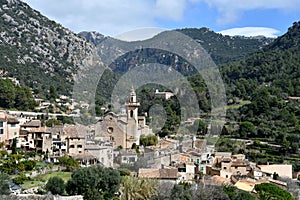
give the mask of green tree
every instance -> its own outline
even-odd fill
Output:
[[[120,176],[130,176],[131,173],[130,170],[129,170],[125,168],[119,168],[118,170],[120,174]]]
[[[252,136],[253,136],[253,135],[255,132],[255,126],[253,125],[254,124],[248,121],[244,121],[246,122],[241,122],[240,125],[239,129],[240,135],[243,138],[248,138]]]
[[[233,200],[256,200],[255,196],[254,196],[248,192],[240,190],[236,190],[236,194],[235,195],[232,199]]]
[[[56,87],[53,85],[51,85],[49,90],[49,94],[48,98],[52,100],[52,101],[56,101],[54,100],[58,97]]]
[[[45,187],[48,192],[49,190],[52,194],[56,195],[57,194],[61,195],[63,194],[65,189],[65,185],[64,181],[61,177],[57,176],[53,176],[55,177],[51,177],[48,181]]]
[[[283,189],[280,188],[280,187],[273,184],[267,183],[263,183],[261,184],[257,184],[254,189],[257,191],[259,199],[262,200],[274,199],[279,200],[292,200],[294,199],[291,194],[287,191]]]
[[[36,161],[32,160],[26,160],[21,162],[25,165],[24,166],[26,171],[28,171],[33,170],[36,165]]]
[[[15,87],[14,83],[10,80],[0,79],[0,107],[7,108],[13,108],[15,103],[15,95],[16,97],[15,91]]]
[[[24,181],[30,180],[30,177],[26,177],[24,173],[21,173],[20,175],[12,179],[12,180],[14,183],[19,185],[24,183]]]
[[[286,154],[288,151],[290,147],[291,143],[288,141],[286,136],[284,136],[281,144],[281,150]]]
[[[17,138],[15,138],[13,139],[12,148],[12,154],[16,154],[17,152]]]
[[[64,166],[66,167],[67,171],[72,171],[79,168],[79,164],[76,160],[71,157],[69,157],[65,155],[65,156],[60,157],[59,159],[59,163]]]
[[[33,110],[36,103],[33,98],[31,91],[29,88],[25,87],[18,86],[17,88],[16,86],[16,93],[15,102],[15,106],[13,106],[19,110]]]
[[[71,179],[67,182],[66,186],[66,190],[69,195],[82,195],[88,200],[94,199],[94,197],[102,197],[99,199],[111,199],[118,190],[121,182],[121,177],[118,171],[114,169],[110,168],[105,168],[101,166],[93,166],[85,168],[80,168],[73,172],[72,171]],[[93,193],[93,197],[88,195]]]
[[[1,195],[5,195],[10,193],[9,184],[9,180],[10,182],[9,176],[1,171],[0,172],[0,193]]]
[[[197,132],[198,134],[203,135],[207,134],[208,129],[207,128],[207,124],[201,120],[195,120],[198,121],[198,128]]]
[[[192,196],[190,190],[185,189],[184,185],[176,184],[175,184],[171,192],[171,194],[170,198],[173,200],[192,200]]]
[[[229,198],[225,192],[224,192],[222,187],[218,186],[206,185],[199,183],[197,186],[197,190],[193,190],[193,199],[209,200],[229,200]]]
[[[61,125],[61,122],[58,120],[54,119],[50,119],[46,121],[45,125],[48,127],[52,127],[56,125]]]
[[[152,135],[141,135],[140,140],[140,144],[144,146],[144,147],[149,146],[157,145],[158,143],[158,139],[156,135],[150,134]]]

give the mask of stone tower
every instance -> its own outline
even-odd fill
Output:
[[[126,148],[131,148],[132,144],[135,143],[138,145],[139,145],[139,137],[137,132],[138,126],[138,109],[140,105],[140,104],[136,99],[136,94],[133,87],[132,88],[130,94],[129,100],[130,101],[125,104],[127,111],[127,121],[128,123],[126,133]]]

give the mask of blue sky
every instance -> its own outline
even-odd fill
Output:
[[[106,35],[112,36],[139,28],[150,27],[156,27],[170,29],[192,27],[194,28],[207,27],[215,31],[230,35],[257,35],[276,36],[284,34],[294,21],[300,21],[300,0],[86,0],[24,0],[29,5],[51,19],[59,23],[77,33],[81,31],[96,31]]]

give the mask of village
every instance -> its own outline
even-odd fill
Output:
[[[216,151],[214,146],[208,144],[206,139],[200,139],[192,135],[185,135],[181,141],[170,137],[160,138],[153,134],[146,122],[145,116],[138,116],[138,109],[140,104],[137,100],[135,91],[132,89],[126,104],[126,109],[117,114],[112,112],[109,112],[102,116],[95,124],[87,126],[79,124],[74,124],[54,125],[50,127],[43,125],[40,119],[30,113],[20,112],[0,111],[0,141],[4,143],[4,148],[11,152],[13,140],[16,138],[18,148],[25,152],[33,151],[41,155],[43,160],[49,163],[57,163],[61,157],[66,155],[78,161],[81,167],[86,167],[94,165],[100,165],[105,167],[118,168],[127,168],[138,177],[154,179],[158,180],[162,182],[179,183],[186,182],[192,184],[196,182],[202,182],[208,185],[232,185],[241,190],[249,192],[255,192],[254,188],[256,184],[267,183],[271,183],[279,186],[282,188],[287,188],[287,183],[277,178],[300,179],[300,173],[294,173],[291,164],[273,164],[259,165],[248,160],[244,154],[232,154],[232,152],[220,152]],[[150,136],[157,140],[156,145],[142,146],[140,138]],[[170,94],[164,96],[162,92],[158,92],[159,98],[169,98]],[[21,190],[16,193],[22,193]]]

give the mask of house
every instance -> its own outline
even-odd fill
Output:
[[[198,139],[193,136],[192,138],[189,138],[182,141],[179,147],[180,151],[183,152],[189,152],[191,151],[202,152],[207,149],[206,148],[207,141],[204,139]]]
[[[229,157],[225,157],[221,156],[223,157],[217,157],[214,162],[213,165],[207,165],[206,168],[206,173],[209,175],[218,175],[224,178],[229,178],[233,175],[239,175],[243,176],[244,175],[248,175],[249,171],[248,170],[249,163],[248,163],[244,160],[239,160],[233,159]]]
[[[256,184],[260,184],[261,182],[258,183],[256,182],[245,180],[241,180],[237,181],[234,185],[237,189],[242,190],[247,192],[251,192],[253,191]]]
[[[206,184],[210,185],[221,186],[226,185],[230,185],[231,183],[230,184],[230,179],[224,178],[218,175],[213,175],[215,176],[211,176],[208,180],[202,180],[205,181]]]
[[[38,128],[41,127],[41,121],[39,120],[31,120],[25,123],[20,126],[21,128],[21,130],[27,130],[27,131],[34,128]]]
[[[273,177],[271,176],[275,173],[276,173],[280,176],[278,177],[286,177],[292,179],[292,165],[284,164],[273,164],[271,165],[259,165],[257,166],[262,172],[265,176]]]
[[[135,150],[130,150],[122,149],[124,150],[120,150],[119,157],[119,164],[122,165],[122,164],[129,165],[134,165],[135,161],[136,163],[138,159],[138,156]]]
[[[178,183],[182,180],[182,177],[178,171],[177,168],[164,168],[160,169],[156,168],[140,168],[138,173],[138,177],[147,178],[157,179],[161,181],[167,182]]]
[[[214,152],[214,157],[217,158],[231,158],[232,157],[232,153],[230,152]]]
[[[0,112],[0,142],[5,142],[6,145],[10,145],[13,139],[19,137],[20,129],[20,127],[18,119],[9,115],[4,112]],[[17,145],[19,145],[18,143]]]
[[[263,172],[255,165],[253,165],[251,166],[250,175],[252,178],[259,179],[263,177]]]
[[[50,153],[49,157],[51,162],[57,162],[59,157],[60,157],[66,154],[67,153],[67,149],[66,136],[64,133],[64,126],[58,125],[60,126],[48,127],[46,128],[51,132],[52,144]]]
[[[161,92],[157,89],[156,88],[155,94],[155,98],[160,98],[166,100],[170,99],[173,95],[174,97],[174,93],[170,92]]]
[[[180,175],[182,176],[182,180],[189,181],[193,181],[195,177],[195,171],[196,166],[192,163],[181,163],[176,166]]]
[[[75,156],[82,155],[84,154],[85,142],[86,137],[90,134],[90,130],[89,127],[77,124],[78,125],[65,125],[63,130],[65,135],[67,135],[65,137],[67,149],[67,154],[70,156]]]
[[[46,127],[38,127],[40,128],[36,128],[29,130],[27,134],[29,135],[28,140],[30,145],[29,146],[30,149],[34,149],[36,152],[43,153],[49,152],[51,149],[52,143],[51,132],[48,131]]]

